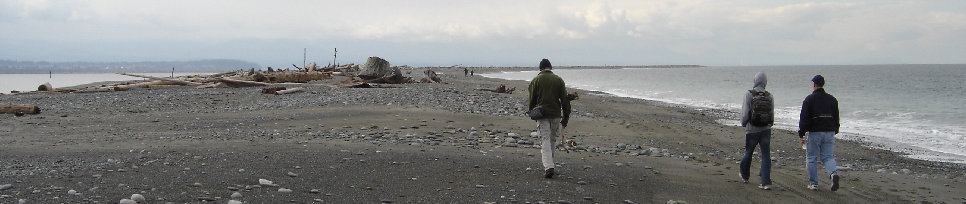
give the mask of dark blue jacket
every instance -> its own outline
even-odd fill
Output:
[[[836,134],[839,132],[840,122],[838,103],[837,99],[831,95],[825,92],[824,88],[819,88],[804,99],[801,111],[798,133],[799,137],[804,137],[806,132],[830,132],[834,131]]]

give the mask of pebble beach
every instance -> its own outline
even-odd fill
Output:
[[[577,141],[577,147],[556,152],[558,177],[544,179],[534,122],[525,117],[528,82],[464,76],[461,68],[434,69],[446,83],[399,84],[397,88],[337,88],[326,85],[340,78],[284,87],[304,87],[306,91],[283,95],[260,94],[261,87],[201,89],[181,86],[94,93],[52,93],[1,95],[0,103],[35,104],[43,110],[40,114],[19,117],[9,114],[0,115],[0,203],[507,203],[948,203],[966,203],[966,165],[909,159],[895,152],[873,148],[858,142],[838,140],[835,151],[843,188],[831,193],[828,178],[820,179],[820,191],[807,190],[804,153],[793,132],[774,129],[772,139],[772,191],[757,189],[759,157],[753,160],[750,183],[742,183],[737,174],[744,141],[744,129],[715,122],[734,114],[715,110],[698,110],[683,106],[577,90],[582,98],[573,102],[574,112],[569,126],[564,130],[566,139]],[[477,90],[501,85],[517,88],[511,95]],[[522,70],[518,68],[475,68],[475,73]]]

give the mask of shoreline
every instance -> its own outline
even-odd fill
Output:
[[[922,160],[932,162],[939,162],[963,165],[966,165],[966,155],[929,150],[923,147],[919,147],[909,144],[903,144],[895,141],[891,141],[884,137],[866,134],[847,132],[841,134],[837,134],[837,138],[844,139],[854,142],[860,143],[867,147],[890,151],[900,154],[905,154],[907,158]],[[702,107],[651,99],[630,97],[599,90],[590,90],[572,87],[568,87],[568,89],[582,90],[588,92],[617,97],[656,102],[660,105],[678,108],[691,109],[700,114],[706,114],[717,119],[721,125],[730,126],[736,126],[739,117],[737,112],[732,110],[710,107]],[[497,70],[483,73],[526,71],[535,71],[533,70],[520,70],[521,68],[513,67],[515,68],[496,68]],[[794,127],[776,127],[772,129],[795,132]]]
[[[536,139],[529,136],[536,125],[524,117],[526,82],[462,76],[462,69],[435,69],[448,84],[404,84],[398,89],[350,89],[306,84],[304,92],[285,95],[258,94],[259,88],[198,89],[187,87],[136,89],[118,92],[14,95],[0,97],[0,103],[35,103],[45,110],[39,115],[20,117],[0,114],[0,149],[6,158],[0,162],[0,185],[12,183],[12,188],[0,191],[0,202],[16,202],[19,198],[32,202],[114,202],[138,192],[152,202],[175,203],[236,200],[255,203],[286,202],[379,202],[383,201],[429,203],[448,202],[587,202],[618,203],[627,200],[639,203],[662,203],[672,199],[698,203],[724,202],[729,203],[800,202],[826,203],[909,202],[923,201],[952,203],[966,201],[958,189],[966,188],[966,176],[960,171],[964,166],[910,159],[893,152],[867,148],[855,142],[845,141],[835,146],[844,186],[838,192],[804,190],[804,154],[790,130],[772,132],[773,191],[757,190],[758,177],[753,174],[749,184],[742,184],[734,175],[742,150],[743,128],[718,124],[713,114],[655,101],[599,95],[582,90],[566,135],[580,144],[574,152],[557,151],[560,176],[550,180],[541,178],[539,149],[533,147]],[[500,94],[474,90],[478,88],[493,88],[500,84],[519,88],[512,94]],[[274,185],[259,184],[258,179],[275,181]],[[67,195],[68,190],[75,190],[81,194]],[[236,191],[245,196],[231,198]],[[757,170],[757,157],[751,167]],[[823,189],[829,180],[821,179]]]

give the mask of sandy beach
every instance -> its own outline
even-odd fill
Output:
[[[797,137],[791,131],[775,130],[772,137],[772,191],[757,189],[759,158],[753,160],[750,183],[742,183],[736,173],[743,151],[744,129],[714,122],[730,114],[714,110],[696,110],[659,102],[613,96],[578,90],[582,99],[573,102],[574,114],[565,135],[579,144],[573,151],[556,151],[558,177],[543,179],[537,138],[531,136],[537,124],[525,117],[527,82],[463,76],[463,69],[436,69],[446,84],[404,84],[399,88],[334,88],[323,85],[340,78],[304,85],[305,92],[283,95],[260,94],[260,88],[208,88],[177,87],[94,93],[0,95],[0,103],[37,104],[43,113],[18,117],[6,113],[0,117],[0,203],[116,203],[140,193],[147,203],[225,203],[231,200],[252,203],[665,203],[671,200],[693,203],[966,203],[966,165],[915,160],[893,152],[871,148],[855,142],[838,140],[835,150],[843,188],[831,193],[828,178],[820,178],[820,191],[806,190],[805,158]],[[503,83],[518,90],[510,95],[475,90],[479,88],[494,88]],[[478,73],[518,68],[475,68]]]

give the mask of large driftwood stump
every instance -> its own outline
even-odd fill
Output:
[[[27,114],[38,114],[40,113],[40,109],[35,105],[31,104],[0,104],[0,113],[9,114],[14,114],[18,115]]]
[[[52,85],[48,82],[39,86],[37,91],[52,91],[53,89]]]

